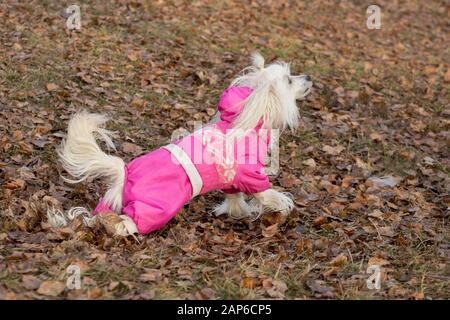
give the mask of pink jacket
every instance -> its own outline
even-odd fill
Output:
[[[233,143],[229,142],[224,138],[233,121],[239,114],[243,107],[243,101],[251,94],[252,89],[248,87],[230,87],[223,92],[219,102],[220,121],[209,125],[171,144],[148,153],[133,160],[125,166],[126,177],[123,192],[123,213],[132,218],[141,234],[149,233],[162,227],[178,213],[181,208],[197,195],[220,189],[228,193],[243,192],[249,194],[264,191],[270,187],[269,179],[263,172],[264,162],[267,154],[269,139],[269,131],[261,129],[261,124],[252,131]],[[94,210],[94,214],[111,210],[101,201]]]

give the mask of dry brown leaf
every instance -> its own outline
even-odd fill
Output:
[[[378,209],[376,209],[374,210],[368,214],[368,216],[373,217],[380,219],[384,218],[383,217],[383,213]]]
[[[101,297],[102,297],[103,293],[102,289],[98,287],[95,287],[88,290],[88,298],[91,299],[97,299]]]
[[[14,129],[13,134],[14,139],[18,141],[23,140],[24,136],[23,132],[20,130],[15,130]]]
[[[263,287],[266,291],[269,296],[273,298],[284,298],[286,290],[287,290],[287,286],[284,282],[280,280],[276,280],[269,278],[268,279],[264,279],[262,283]]]
[[[335,156],[340,154],[345,148],[343,146],[339,145],[335,147],[329,146],[330,145],[326,145],[321,149],[325,152],[330,155],[331,155]]]
[[[273,237],[274,235],[278,233],[278,224],[274,224],[267,227],[264,227],[262,230],[262,235],[267,238]]]
[[[66,288],[66,284],[60,281],[55,281],[51,280],[49,281],[43,281],[40,286],[37,292],[42,295],[51,296],[55,297],[60,295],[64,290]]]
[[[124,142],[122,145],[122,151],[128,154],[134,155],[135,156],[141,154],[143,151],[142,147],[139,146],[135,144],[127,142]]]
[[[127,57],[130,61],[134,62],[138,60],[140,55],[139,52],[134,51],[129,53],[128,53]]]
[[[246,277],[241,281],[241,285],[243,288],[252,289],[255,287],[256,281],[254,278]]]
[[[148,103],[146,100],[136,97],[132,100],[131,105],[132,107],[140,111],[142,111],[147,107]]]
[[[376,132],[374,132],[370,134],[370,138],[374,141],[377,142],[381,142],[383,140],[383,136],[380,134]]]
[[[212,300],[210,299],[215,299],[215,291],[211,288],[202,288],[197,294],[197,296],[201,299],[207,299]]]
[[[327,223],[328,220],[326,216],[320,216],[316,218],[315,218],[313,223],[315,227],[316,226],[319,226],[324,224]]]
[[[322,273],[323,277],[327,278],[331,276],[335,276],[339,270],[339,268],[334,266],[330,268],[326,271]]]
[[[382,227],[379,227],[378,229],[380,234],[384,236],[390,237],[394,237],[395,236],[395,232],[391,226],[386,226]]]
[[[382,266],[391,264],[390,263],[390,262],[382,258],[378,257],[371,257],[370,259],[369,257],[368,263],[369,267],[371,265],[377,265]]]
[[[304,164],[312,168],[315,168],[316,167],[316,163],[314,159],[310,158],[311,159],[308,159],[302,162]]]
[[[51,92],[56,90],[60,87],[57,84],[53,83],[49,83],[46,85],[47,91]]]
[[[145,273],[140,275],[140,280],[146,282],[157,282],[161,281],[162,277],[162,273],[161,270],[157,269],[146,269]]]
[[[32,275],[23,275],[22,278],[22,283],[25,288],[29,290],[34,290],[39,288],[42,282],[41,280],[40,280],[36,277]]]
[[[4,183],[4,188],[9,189],[24,189],[26,185],[26,182],[24,180],[20,179],[16,179],[16,180],[11,181],[5,184]]]
[[[337,256],[329,263],[333,266],[337,267],[341,267],[347,264],[348,259],[346,255],[341,254]]]
[[[450,82],[450,69],[448,69],[444,75],[444,77],[445,81]]]
[[[313,252],[313,244],[311,240],[309,239],[301,239],[296,242],[296,253],[300,254],[304,252],[309,253],[309,254]]]

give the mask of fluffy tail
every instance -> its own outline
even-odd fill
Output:
[[[98,114],[91,114],[85,111],[83,111],[74,115],[69,123],[67,135],[58,152],[63,167],[69,174],[76,178],[75,180],[64,178],[68,183],[77,183],[85,180],[89,178],[105,178],[109,188],[105,195],[104,200],[115,211],[120,213],[122,206],[122,193],[125,176],[124,164],[123,160],[118,157],[109,155],[103,152],[96,142],[96,136],[104,140],[107,146],[115,150],[115,147],[110,137],[111,132],[101,127],[108,119],[106,116]]]

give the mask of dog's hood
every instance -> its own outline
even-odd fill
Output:
[[[220,119],[227,122],[232,123],[235,118],[239,115],[244,106],[244,102],[247,97],[252,93],[253,89],[249,87],[228,87],[222,94],[219,101],[218,108],[220,115]]]

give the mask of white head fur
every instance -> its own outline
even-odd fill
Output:
[[[237,78],[232,82],[232,86],[248,86],[253,88],[253,92],[245,101],[245,107],[233,124],[233,128],[235,131],[242,131],[246,132],[256,127],[261,119],[263,119],[263,127],[269,129],[282,129],[289,128],[294,131],[298,126],[299,120],[299,112],[296,103],[296,99],[303,99],[311,90],[312,84],[311,77],[304,75],[292,76],[290,73],[290,64],[283,62],[276,62],[264,67],[264,58],[258,53],[252,53],[252,65],[244,70],[245,74]]]

